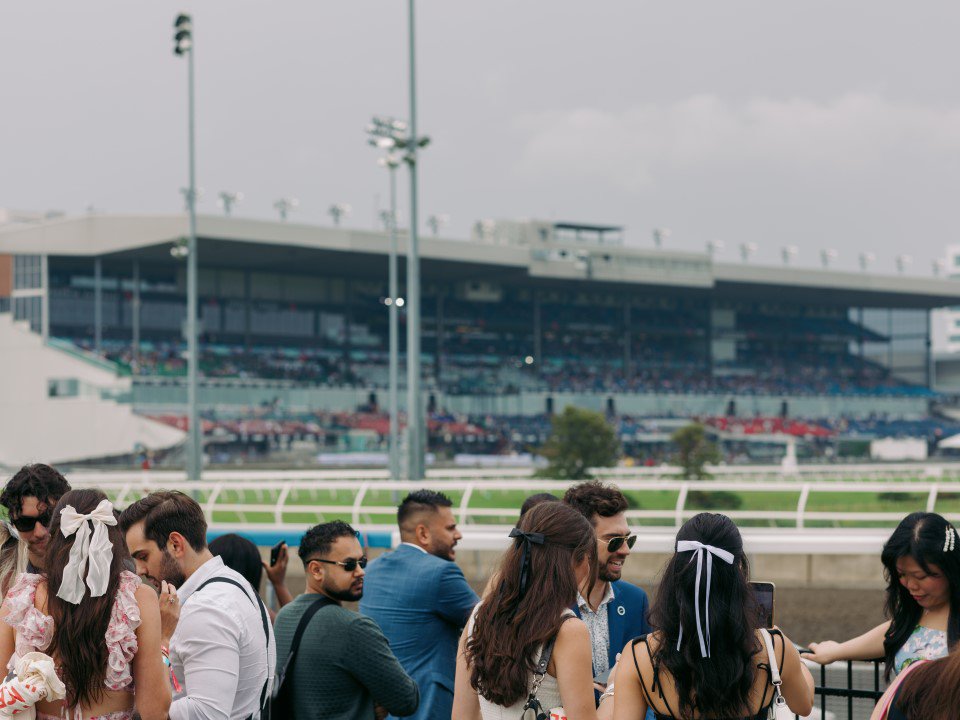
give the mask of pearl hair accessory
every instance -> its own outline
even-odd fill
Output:
[[[943,548],[943,552],[953,551],[956,546],[957,531],[952,526],[948,525],[945,532],[945,542]]]

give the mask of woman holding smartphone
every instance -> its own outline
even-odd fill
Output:
[[[636,720],[652,709],[657,720],[687,720],[704,717],[719,720],[765,719],[776,694],[767,641],[769,639],[782,683],[781,694],[792,712],[808,715],[813,707],[814,681],[791,642],[776,628],[765,636],[761,628],[754,595],[748,585],[748,563],[738,529],[730,519],[721,514],[700,513],[684,524],[677,535],[676,552],[666,566],[651,612],[651,625],[659,630],[631,641],[624,650],[616,672],[614,687],[605,693],[599,709],[614,699],[614,720]]]

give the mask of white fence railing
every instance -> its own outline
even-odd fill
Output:
[[[572,483],[523,477],[522,472],[474,470],[432,474],[424,482],[397,482],[372,478],[370,471],[297,471],[211,472],[203,482],[186,482],[182,473],[74,473],[68,477],[75,487],[99,486],[109,493],[120,508],[155,489],[176,489],[196,494],[212,524],[224,524],[231,515],[237,523],[282,526],[294,515],[298,524],[306,515],[321,520],[328,516],[345,518],[356,524],[382,524],[395,514],[398,499],[407,492],[426,486],[452,495],[459,523],[464,526],[504,526],[513,522],[523,498],[535,492],[552,492],[560,497]],[[905,480],[768,480],[744,478],[691,481],[676,479],[617,479],[617,485],[639,504],[626,512],[634,526],[651,530],[674,528],[702,510],[704,498],[718,492],[736,493],[745,509],[731,505],[725,508],[717,496],[716,510],[745,525],[808,530],[818,527],[887,529],[913,510],[939,511],[949,519],[960,523],[960,481]],[[823,497],[840,494],[853,496],[837,502],[825,502]],[[821,510],[809,508],[814,495]],[[675,494],[675,499],[664,499],[664,492]],[[866,504],[876,509],[854,510]]]

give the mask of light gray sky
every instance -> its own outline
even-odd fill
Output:
[[[862,249],[877,253],[876,271],[894,273],[897,253],[913,255],[911,273],[927,275],[946,244],[960,241],[960,69],[956,51],[960,4],[943,0],[906,4],[889,0],[696,0],[679,4],[638,0],[482,0],[417,0],[420,128],[434,140],[422,157],[421,215],[450,214],[447,235],[466,237],[478,218],[535,218],[625,224],[629,242],[650,246],[653,227],[671,228],[670,247],[700,251],[710,239],[726,243],[720,258],[735,261],[741,241],[759,245],[756,261],[777,264],[784,244],[800,246],[800,265],[818,265],[821,248],[838,249],[837,267],[854,268]],[[246,196],[236,215],[275,218],[272,202],[284,195],[300,198],[294,221],[329,224],[328,207],[338,201],[354,206],[344,224],[368,229],[386,198],[386,177],[362,131],[372,114],[408,115],[405,0],[206,0],[191,2],[108,0],[5,0],[0,15],[0,207],[82,213],[89,204],[108,212],[178,212],[186,179],[186,63],[172,54],[172,21],[180,9],[194,14],[198,100],[198,184],[207,191],[199,210],[216,214],[219,190],[242,190]]]

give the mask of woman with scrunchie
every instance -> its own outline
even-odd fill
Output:
[[[885,614],[890,620],[855,638],[842,643],[831,641],[810,644],[811,652],[803,654],[805,658],[824,664],[842,660],[866,660],[885,658],[887,678],[899,673],[909,664],[919,659],[931,660],[947,656],[948,648],[960,641],[960,535],[946,519],[936,513],[916,512],[903,519],[883,547],[881,557],[887,582]]]
[[[637,720],[651,708],[657,720],[689,720],[697,718],[765,720],[775,696],[767,649],[760,630],[756,602],[748,582],[749,569],[740,534],[733,522],[722,514],[701,513],[688,520],[677,533],[676,551],[664,569],[651,611],[651,625],[659,630],[631,641],[625,648],[617,668],[613,692],[614,720]],[[814,681],[791,642],[776,628],[770,631],[782,683],[782,695],[792,712],[807,716],[813,707]],[[600,710],[611,700],[602,700]]]
[[[534,671],[545,645],[554,640],[552,656],[535,694],[544,711],[562,705],[568,720],[594,720],[598,717],[593,694],[591,641],[586,626],[569,610],[576,600],[578,588],[588,578],[596,577],[597,541],[592,525],[577,511],[561,502],[539,504],[524,515],[510,535],[513,541],[504,554],[489,593],[475,609],[462,636],[458,652],[453,715],[458,720],[518,720],[535,684]]]
[[[42,652],[52,657],[59,677],[66,687],[66,700],[59,702],[40,701],[36,706],[38,720],[53,720],[60,718],[95,720],[130,720],[136,711],[143,720],[165,720],[171,701],[170,677],[164,666],[160,640],[160,617],[157,593],[123,566],[128,555],[125,542],[106,494],[98,490],[84,489],[67,492],[54,508],[46,560],[47,575],[22,574],[7,594],[0,611],[0,659],[6,668],[14,668],[21,657],[31,652]]]

